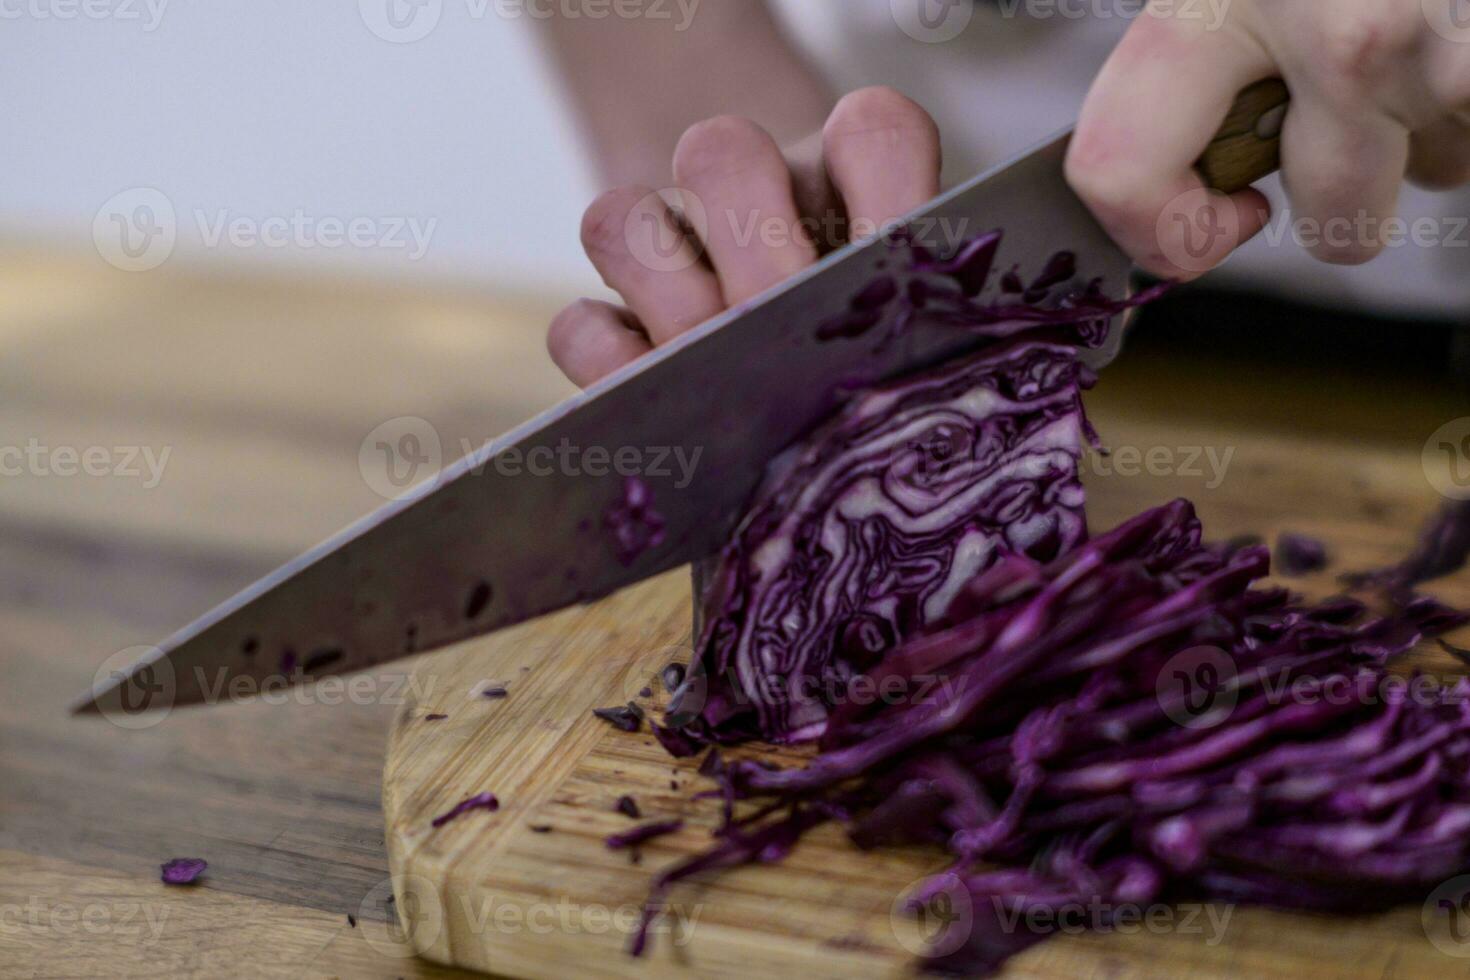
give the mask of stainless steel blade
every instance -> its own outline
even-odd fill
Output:
[[[298,558],[170,637],[138,663],[102,677],[77,710],[118,711],[223,699],[269,684],[294,683],[373,665],[504,627],[579,601],[587,602],[716,549],[772,457],[833,408],[843,383],[879,379],[958,352],[975,342],[959,331],[919,324],[885,344],[886,323],[856,338],[819,341],[814,326],[849,308],[850,301],[896,260],[891,245],[877,239],[845,248],[751,303],[727,312],[465,458],[404,499],[393,502]],[[991,229],[1004,229],[995,268],[1038,272],[1058,250],[1076,253],[1079,282],[1099,278],[1114,296],[1127,290],[1130,265],[1064,184],[1061,167],[1069,133],[1063,133],[931,202],[908,219],[920,240],[942,248]],[[634,448],[647,466],[642,476],[665,526],[663,542],[624,564],[603,519],[626,491],[623,475],[592,475],[555,464],[536,476],[526,470],[533,457],[552,459],[563,445],[580,450]],[[1100,365],[1115,355],[1121,329],[1115,324],[1113,342],[1093,358]],[[687,482],[674,460],[695,461]],[[518,475],[506,463],[523,460]]]

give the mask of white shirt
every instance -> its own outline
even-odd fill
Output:
[[[890,84],[922,104],[938,120],[944,140],[946,184],[962,180],[1074,122],[1090,82],[1129,23],[1124,13],[1138,7],[1128,0],[1056,0],[1031,6],[1012,0],[966,4],[956,0],[774,0],[774,7],[794,38],[841,92],[872,84]],[[1331,266],[1312,259],[1297,243],[1278,177],[1261,183],[1274,207],[1270,226],[1209,276],[1210,281],[1349,309],[1454,318],[1470,307],[1470,192],[1431,193],[1406,185],[1400,197],[1399,215],[1409,223],[1424,216],[1438,219],[1426,236],[1442,244],[1426,247],[1406,241],[1360,267]],[[961,27],[949,40],[919,40],[944,36]]]

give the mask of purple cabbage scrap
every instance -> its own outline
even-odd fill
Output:
[[[1428,520],[1420,532],[1416,547],[1404,561],[1391,567],[1344,575],[1345,582],[1355,587],[1374,588],[1399,597],[1409,597],[1416,586],[1424,582],[1443,577],[1463,569],[1470,558],[1470,500],[1448,502]]]
[[[196,858],[175,858],[161,865],[161,881],[168,885],[187,885],[195,883],[208,867],[207,860]]]
[[[445,813],[431,820],[431,826],[436,829],[473,810],[482,809],[493,812],[499,809],[499,800],[492,792],[485,792],[469,798],[461,802]]]
[[[1284,533],[1278,536],[1274,557],[1276,570],[1281,574],[1287,576],[1299,576],[1322,570],[1328,563],[1328,554],[1325,544],[1319,540],[1305,535],[1293,533]]]

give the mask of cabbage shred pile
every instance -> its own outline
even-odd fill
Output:
[[[1091,436],[1080,401],[1092,379],[1054,314],[1029,331],[1006,326],[980,354],[856,396],[839,415],[777,461],[720,561],[705,595],[705,623],[694,662],[673,698],[660,739],[680,756],[712,743],[817,741],[817,753],[805,767],[782,769],[709,751],[700,768],[725,803],[712,848],[659,874],[633,953],[643,951],[647,926],[674,883],[709,870],[781,860],[809,828],[839,820],[860,848],[926,841],[947,852],[950,865],[912,895],[912,905],[970,909],[939,934],[926,969],[984,975],[1047,935],[1066,908],[1111,909],[1180,900],[1213,900],[1353,912],[1422,899],[1434,886],[1470,869],[1470,681],[1447,688],[1403,681],[1389,668],[1418,642],[1468,622],[1470,617],[1401,586],[1385,614],[1349,597],[1313,604],[1260,583],[1271,563],[1265,547],[1206,544],[1191,504],[1174,500],[1089,540],[1077,470],[1081,444]],[[1072,341],[1097,337],[1096,318],[1079,315]],[[978,313],[970,321],[982,335],[1002,318]],[[946,304],[948,322],[964,322],[962,301]]]

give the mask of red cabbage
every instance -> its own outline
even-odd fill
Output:
[[[657,837],[673,833],[682,828],[684,821],[676,819],[645,824],[631,830],[606,837],[605,844],[610,849],[618,849],[634,847]]]
[[[492,812],[499,809],[499,801],[493,793],[485,792],[469,798],[461,802],[445,813],[435,818],[431,822],[432,828],[439,828],[467,812],[477,809],[484,809]]]
[[[1470,869],[1470,684],[1408,688],[1389,669],[1419,641],[1470,621],[1470,617],[1427,597],[1406,595],[1384,616],[1347,597],[1309,604],[1279,588],[1261,588],[1271,557],[1259,543],[1206,544],[1191,504],[1181,500],[1153,509],[1092,540],[1087,536],[1077,462],[1089,429],[1080,396],[1093,379],[1053,328],[1067,320],[1051,309],[971,357],[856,395],[835,418],[776,460],[709,580],[695,659],[655,734],[676,757],[713,742],[818,740],[818,754],[798,768],[706,755],[698,772],[715,782],[725,815],[711,848],[658,874],[632,953],[643,951],[648,923],[673,884],[706,871],[781,860],[807,830],[831,820],[844,824],[857,847],[923,842],[946,849],[953,863],[914,894],[915,907],[961,893],[974,913],[957,942],[940,941],[926,969],[985,974],[1045,936],[1064,910],[1185,900],[1241,901],[1328,911],[1380,909],[1421,898],[1437,883]],[[1397,589],[1461,565],[1470,546],[1470,509],[1448,509],[1406,565],[1376,581]],[[959,326],[995,326],[994,308],[968,307],[968,288],[908,302]],[[898,286],[871,289],[836,336],[857,331],[871,308],[905,300]],[[1289,568],[1318,563],[1313,541],[1283,541]],[[1024,304],[1051,284],[1005,277]],[[980,242],[964,252],[988,270],[994,247]],[[636,845],[642,828],[608,840],[609,847]]]
[[[722,555],[704,599],[705,619],[696,668],[684,685],[702,685],[698,717],[681,718],[700,738],[726,741],[759,735],[779,742],[809,739],[824,731],[831,698],[915,631],[935,621],[966,582],[1007,554],[1046,560],[1067,552],[1086,536],[1077,463],[1087,431],[1079,391],[1093,381],[1069,345],[1023,340],[999,346],[930,373],[860,393],[812,438],[774,463],[765,486]]]
[[[630,795],[622,795],[617,801],[614,808],[616,811],[625,815],[632,819],[639,819],[641,816],[641,812],[635,800]]]
[[[1328,563],[1327,547],[1318,539],[1295,533],[1284,533],[1278,536],[1274,557],[1277,573],[1287,576],[1299,576],[1322,570]]]
[[[633,704],[627,705],[594,709],[592,713],[597,717],[607,722],[620,730],[630,733],[638,732],[644,715]]]
[[[193,884],[201,876],[208,866],[206,860],[195,858],[175,858],[161,865],[161,879],[163,883],[170,885],[184,885]]]
[[[1416,548],[1404,561],[1392,567],[1348,574],[1344,577],[1349,585],[1375,588],[1400,596],[1409,595],[1418,584],[1451,574],[1463,568],[1470,559],[1470,499],[1446,502],[1429,520],[1421,530]]]

